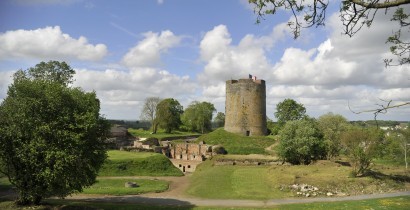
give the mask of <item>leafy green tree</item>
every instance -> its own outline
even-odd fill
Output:
[[[224,127],[225,121],[225,114],[221,112],[218,112],[214,120],[218,128],[219,127]]]
[[[327,158],[330,159],[334,157],[338,156],[341,149],[341,134],[348,129],[349,125],[349,124],[346,118],[345,118],[341,115],[330,113],[329,113],[319,117],[318,121],[318,125],[321,132],[323,133],[326,146],[327,154]]]
[[[64,62],[51,61],[47,63],[43,62],[26,71],[20,70],[15,73],[13,82],[8,91],[8,97],[0,104],[0,146],[1,172],[7,176],[10,182],[14,185],[19,196],[19,204],[39,204],[43,198],[54,196],[63,197],[76,192],[81,192],[84,187],[91,186],[95,181],[98,172],[106,157],[106,153],[104,144],[110,125],[99,115],[100,103],[94,92],[87,93],[79,88],[69,87],[74,71]]]
[[[274,114],[278,121],[279,125],[283,126],[287,121],[298,120],[302,119],[306,117],[306,110],[302,103],[298,103],[292,99],[285,99],[285,100],[277,104],[276,108],[276,112]]]
[[[153,123],[155,119],[157,106],[161,100],[159,97],[149,97],[145,99],[145,100],[143,108],[141,112],[141,119],[149,120],[151,124],[153,133],[156,133],[157,129],[157,123]]]
[[[200,102],[194,101],[186,108],[181,118],[183,123],[189,130],[193,131],[197,131],[203,133],[206,131],[210,131],[211,129],[211,122],[213,113],[216,111],[214,105],[208,102]]]
[[[171,133],[173,129],[178,129],[181,124],[182,124],[181,119],[181,115],[183,112],[183,108],[178,101],[172,98],[169,98],[162,100],[157,106],[155,121],[154,123],[158,123],[159,126],[164,129],[166,133]]]
[[[280,140],[278,147],[277,146],[278,156],[284,160],[293,164],[309,164],[313,161],[320,159],[326,158],[326,149],[325,144],[323,140],[321,132],[319,130],[317,123],[314,119],[304,119],[302,120],[288,121],[279,133]]]
[[[345,147],[347,151],[347,155],[349,156],[351,164],[352,164],[353,168],[352,172],[353,176],[361,176],[365,174],[368,169],[369,169],[374,158],[377,154],[378,144],[382,141],[380,134],[376,128],[361,128],[355,127],[343,133],[341,137],[342,143]]]

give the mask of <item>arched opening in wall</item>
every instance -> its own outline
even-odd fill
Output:
[[[188,164],[188,168],[191,168],[190,164],[189,166]]]
[[[248,131],[250,130],[246,131],[246,136],[250,136],[250,131]]]
[[[185,172],[185,166],[183,166],[183,168],[182,172]]]

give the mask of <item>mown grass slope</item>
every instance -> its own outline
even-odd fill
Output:
[[[168,158],[161,154],[156,153],[142,152],[132,152],[112,150],[108,152],[108,157],[99,172],[99,176],[181,176],[184,174],[172,164]]]
[[[187,192],[187,194],[197,197],[212,199],[249,199],[262,200],[272,198],[281,198],[288,197],[292,195],[290,192],[282,192],[268,176],[269,167],[263,166],[213,166],[213,161],[206,161],[197,167],[196,171],[191,178],[191,185]]]
[[[227,150],[228,154],[245,154],[243,155],[252,154],[266,154],[265,148],[269,147],[270,145],[274,144],[275,141],[271,138],[263,136],[243,136],[227,132],[222,128],[218,129],[205,135],[200,136],[196,142],[203,141],[207,144],[214,145],[220,144]]]

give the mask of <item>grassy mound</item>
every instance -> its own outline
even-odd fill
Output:
[[[108,158],[103,165],[99,172],[99,176],[181,176],[184,174],[172,164],[168,158],[161,154],[156,153],[140,152],[135,152],[119,151],[113,150],[108,152]]]
[[[227,150],[228,154],[245,154],[243,155],[252,154],[266,154],[265,148],[266,148],[273,144],[274,140],[270,138],[262,136],[243,136],[227,132],[222,127],[210,133],[199,137],[197,141],[203,141],[207,144],[214,145],[221,144]]]

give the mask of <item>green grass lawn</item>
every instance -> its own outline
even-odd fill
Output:
[[[275,140],[269,137],[261,136],[243,136],[227,132],[222,128],[218,129],[205,135],[200,136],[197,141],[203,141],[207,144],[214,145],[221,144],[227,150],[228,154],[266,154],[265,148],[266,148],[275,143]]]
[[[90,187],[85,189],[81,194],[93,194],[116,195],[133,195],[151,192],[162,192],[167,190],[170,184],[166,181],[160,180],[138,179],[110,179],[98,178],[96,183]],[[140,187],[132,188],[126,188],[125,185],[126,182],[133,182],[137,183]]]
[[[208,160],[199,166],[191,178],[191,185],[187,192],[189,195],[202,198],[223,199],[257,199],[261,200],[291,197],[296,196],[296,192],[291,191],[290,186],[294,184],[305,184],[312,185],[319,188],[319,196],[324,196],[328,192],[339,192],[351,195],[379,193],[397,190],[408,190],[408,183],[395,179],[404,176],[399,174],[386,175],[383,177],[372,177],[372,176],[353,178],[349,176],[351,168],[331,161],[319,161],[312,165],[302,165],[288,166],[284,165],[274,166],[241,166],[237,165],[213,166],[213,160]],[[389,174],[396,170],[390,166],[388,170],[379,170],[383,174]]]
[[[269,167],[265,166],[212,166],[212,161],[206,161],[197,168],[196,171],[191,178],[191,185],[187,192],[187,194],[197,197],[213,199],[250,199],[263,200],[273,198],[282,198],[291,196],[293,194],[289,192],[282,192],[279,187],[276,187],[275,182],[270,179],[269,174]]]
[[[132,152],[112,150],[108,152],[108,158],[100,170],[99,176],[181,176],[184,174],[172,164],[168,158],[161,154],[156,153],[140,152]]]

